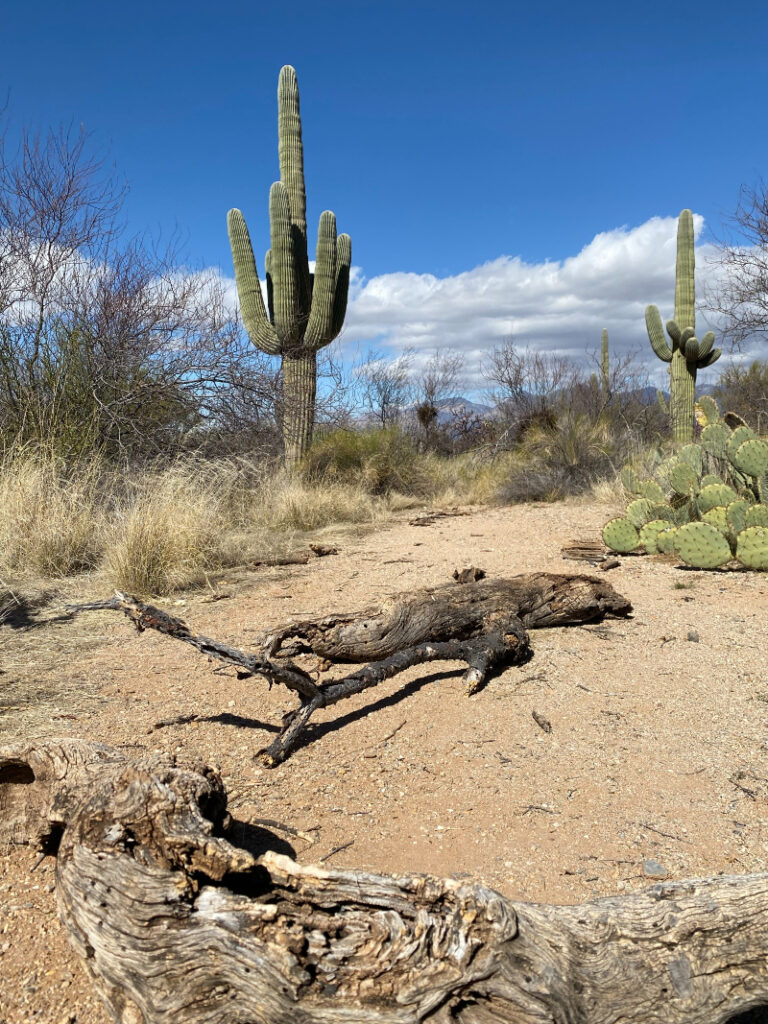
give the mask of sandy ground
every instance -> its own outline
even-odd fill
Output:
[[[160,635],[137,634],[120,614],[96,611],[67,622],[54,602],[39,615],[44,624],[21,629],[0,626],[0,745],[22,737],[73,735],[141,751],[163,749],[198,755],[221,767],[237,820],[277,819],[308,835],[306,840],[287,837],[297,860],[386,872],[417,871],[473,878],[515,899],[569,904],[643,888],[659,877],[679,878],[763,870],[768,849],[766,744],[768,739],[768,682],[765,677],[768,577],[736,571],[691,572],[669,562],[630,556],[608,574],[610,581],[636,608],[632,620],[533,632],[534,659],[499,675],[472,699],[463,695],[460,666],[445,663],[416,667],[391,682],[318,715],[311,740],[276,771],[261,768],[252,755],[271,740],[282,713],[294,705],[290,694],[208,662],[194,650]],[[414,527],[406,515],[378,533],[342,538],[340,554],[285,568],[266,568],[217,588],[218,601],[203,593],[165,605],[198,631],[246,649],[262,631],[293,618],[364,607],[386,594],[449,581],[453,569],[473,564],[494,578],[532,571],[581,572],[589,567],[561,559],[560,548],[573,538],[598,538],[600,526],[615,510],[605,504],[564,504],[483,510]],[[56,917],[53,862],[21,846],[0,853],[0,1024],[106,1024],[106,1019]],[[93,599],[93,582],[68,585],[71,599]],[[543,732],[532,712],[549,720],[553,731]]]

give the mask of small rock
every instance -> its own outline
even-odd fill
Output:
[[[700,637],[697,631],[692,630],[687,633],[687,639],[688,641],[697,643],[700,642]]]
[[[483,569],[474,566],[470,566],[460,570],[455,568],[453,572],[453,579],[462,584],[470,583],[485,578],[486,574]]]
[[[663,879],[668,877],[669,872],[660,862],[654,859],[648,859],[643,861],[643,872],[647,877]]]
[[[615,558],[609,557],[604,559],[598,563],[598,568],[604,571],[606,571],[620,566],[620,561]]]

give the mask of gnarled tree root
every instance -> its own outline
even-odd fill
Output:
[[[101,782],[90,776],[79,800],[68,800],[69,816],[57,855],[57,883],[60,914],[71,939],[115,1021],[121,1024],[331,1024],[419,1024],[426,1021],[472,1024],[721,1024],[744,1010],[768,1004],[768,874],[658,884],[642,893],[563,907],[515,903],[482,886],[422,875],[386,876],[300,865],[272,852],[256,858],[227,840],[226,794],[220,778],[210,770],[185,769],[153,759],[131,763],[116,759]],[[60,781],[71,796],[76,788],[65,775]],[[25,785],[6,776],[0,788]],[[56,783],[49,782],[52,803],[56,803]],[[29,755],[45,761],[42,747]],[[0,773],[9,759],[0,752]]]
[[[293,690],[299,698],[299,707],[285,716],[280,733],[270,745],[256,754],[268,768],[285,760],[300,741],[314,712],[366,690],[410,667],[435,660],[456,660],[467,664],[464,679],[468,695],[478,692],[494,669],[527,660],[531,653],[527,629],[592,621],[608,615],[627,616],[632,605],[606,582],[586,576],[537,573],[507,579],[429,588],[391,597],[379,606],[354,613],[337,614],[291,624],[263,635],[261,655],[247,654],[211,638],[192,633],[185,622],[121,592],[109,600],[71,607],[73,611],[109,609],[122,610],[140,630],[151,628],[191,645],[206,655],[237,667],[240,677],[258,675]],[[310,651],[325,662],[370,663],[345,678],[321,685],[287,657]]]

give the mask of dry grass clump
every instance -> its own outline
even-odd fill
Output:
[[[370,495],[382,496],[394,492],[409,495],[427,496],[431,490],[426,458],[419,451],[415,441],[410,435],[395,426],[384,429],[369,429],[363,430],[337,429],[320,436],[313,444],[303,461],[302,474],[306,481],[343,484],[363,489]]]
[[[349,484],[326,482],[309,482],[279,473],[262,484],[255,498],[252,519],[254,523],[269,530],[282,531],[290,530],[303,531],[317,530],[335,523],[358,523],[373,522],[382,517],[386,509],[386,504],[360,488]]]
[[[61,577],[92,568],[96,565],[101,554],[105,521],[102,492],[103,474],[98,461],[80,462],[70,466],[46,451],[21,449],[8,454],[0,463],[0,571],[24,577],[34,576]]]
[[[568,497],[588,494],[601,482],[614,480],[620,468],[633,453],[634,441],[628,432],[621,432],[607,419],[593,420],[585,415],[567,414],[560,417],[552,425],[535,425],[526,431],[514,454],[516,458],[510,469],[509,475],[497,492],[497,500],[505,504],[527,501],[557,501]]]
[[[427,457],[425,468],[426,474],[431,481],[435,504],[459,504],[480,505],[493,503],[499,490],[508,478],[519,460],[515,454],[507,451],[496,453],[481,450],[462,454],[450,459],[432,455]]]
[[[146,472],[133,483],[132,493],[116,513],[108,534],[101,565],[108,579],[118,588],[134,592],[164,594],[203,582],[209,573],[242,560],[248,555],[248,538],[237,531],[237,478],[233,471],[193,460],[180,462],[168,468]]]

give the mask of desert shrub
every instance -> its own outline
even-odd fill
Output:
[[[241,560],[246,552],[246,539],[232,531],[237,525],[239,502],[234,501],[232,474],[195,460],[183,460],[169,467],[143,473],[133,482],[132,493],[117,511],[108,532],[103,559],[103,568],[110,581],[120,589],[144,593],[165,594],[182,587],[202,582],[208,573]]]
[[[406,494],[420,493],[429,489],[429,483],[424,479],[423,462],[414,439],[396,426],[383,429],[370,429],[359,431],[344,429],[331,431],[315,441],[302,463],[302,472],[305,480],[343,483],[363,488],[370,495],[382,495],[395,491]]]
[[[312,482],[282,474],[265,480],[255,499],[252,511],[253,522],[268,530],[284,531],[288,530],[305,531],[317,530],[335,523],[356,523],[371,522],[384,513],[385,507],[381,501],[350,483],[332,482]]]
[[[564,413],[551,425],[534,425],[527,430],[515,452],[516,458],[510,467],[509,475],[497,491],[496,498],[503,503],[527,501],[552,501],[587,492],[600,482],[615,477],[620,467],[631,455],[634,444],[630,431],[618,431],[606,417],[594,421],[582,414]]]
[[[761,360],[754,360],[748,366],[736,365],[726,367],[720,375],[714,393],[723,410],[731,410],[742,416],[751,427],[759,432],[765,432],[768,426],[768,362]]]
[[[15,450],[0,462],[0,570],[23,576],[61,577],[91,568],[97,563],[102,549],[104,520],[102,489],[104,485],[102,466],[96,461],[68,464],[43,449],[25,448]]]

